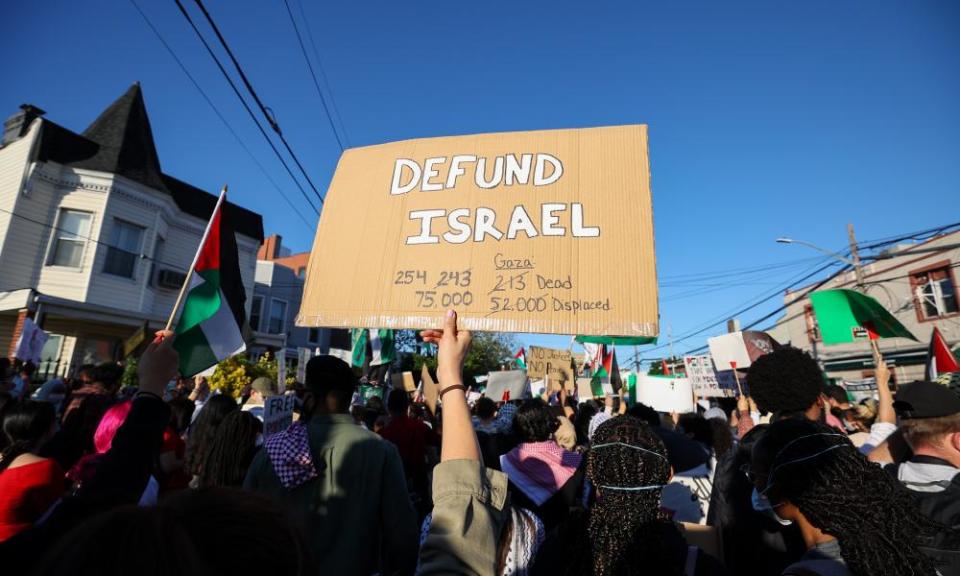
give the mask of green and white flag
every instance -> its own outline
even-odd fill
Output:
[[[370,349],[369,366],[376,366],[391,363],[395,357],[395,350],[394,331],[390,329],[369,330],[365,329],[352,329],[352,364],[357,367],[363,367],[367,361],[367,351],[368,343]]]
[[[239,267],[237,246],[233,228],[223,209],[225,193],[221,193],[194,260],[193,271],[189,279],[189,288],[175,332],[174,347],[180,355],[180,371],[182,376],[190,377],[215,365],[220,361],[245,350],[243,328],[246,324],[245,307],[246,296]]]

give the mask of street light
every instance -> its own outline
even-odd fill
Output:
[[[806,241],[793,239],[788,237],[780,237],[776,239],[776,243],[787,244],[798,244],[803,245],[828,255],[850,266],[857,268],[857,264],[852,260],[843,256],[838,253],[828,250]]]

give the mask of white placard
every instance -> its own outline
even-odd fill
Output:
[[[636,390],[636,400],[660,412],[668,413],[675,412],[679,414],[694,413],[695,409],[693,402],[692,385],[688,378],[664,378],[652,376],[645,374],[639,374]]]

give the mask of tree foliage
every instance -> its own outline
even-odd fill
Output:
[[[465,360],[464,367],[464,377],[467,382],[472,382],[474,378],[500,369],[502,365],[511,363],[517,345],[512,333],[474,332],[471,348]],[[437,365],[436,348],[432,346],[414,346],[412,353],[401,354],[399,371],[411,371],[418,375],[425,363],[432,372],[436,370]],[[402,349],[398,344],[398,350]]]
[[[255,362],[251,361],[246,355],[238,355],[221,361],[212,375],[208,379],[211,389],[218,390],[224,394],[228,394],[235,398],[240,398],[246,386],[258,377],[267,377],[276,383],[278,376],[278,368],[277,359],[271,354],[264,354]],[[282,392],[286,385],[292,385],[295,381],[295,376],[288,372],[285,382],[278,390]]]

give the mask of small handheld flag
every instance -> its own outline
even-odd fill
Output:
[[[230,218],[224,209],[226,192],[224,187],[216,204],[167,325],[169,331],[182,301],[183,310],[176,328],[173,346],[179,353],[181,376],[190,377],[215,365],[220,361],[244,351],[246,347],[242,331],[246,324],[245,307],[246,296],[240,272],[236,240]]]

